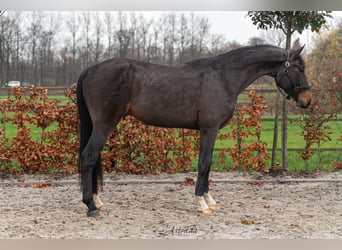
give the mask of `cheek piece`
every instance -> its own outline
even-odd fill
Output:
[[[288,68],[291,66],[290,61],[290,52],[291,51],[287,50],[287,59],[285,62],[285,69],[279,72],[276,79],[276,82],[279,83],[287,80],[289,85],[292,86],[294,86],[294,91],[297,95],[300,91],[306,90],[310,90],[310,86],[306,85],[307,86],[299,86],[295,85],[291,79],[288,74]],[[287,98],[285,99],[289,99],[292,97],[289,95],[281,88],[280,88],[277,83],[276,85],[281,94]],[[286,77],[287,79],[285,80],[284,78]]]

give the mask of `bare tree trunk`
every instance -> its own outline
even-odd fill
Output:
[[[288,159],[287,136],[288,132],[287,125],[288,121],[287,117],[288,109],[288,104],[286,99],[284,95],[283,97],[282,102],[282,162],[283,170],[286,171],[288,170]],[[292,26],[292,24],[290,20],[287,26],[286,41],[286,48],[289,52],[291,46]]]
[[[67,26],[71,36],[71,44],[72,62],[72,66],[71,64],[72,69],[71,73],[71,77],[75,82],[76,80],[77,76],[76,57],[76,36],[79,29],[79,19],[78,15],[74,12],[73,12],[66,22],[67,22]]]
[[[189,43],[189,36],[190,38],[188,27],[188,21],[185,15],[186,14],[182,14],[180,18],[179,42],[178,64],[180,65],[186,62],[186,53],[187,47]]]
[[[195,17],[194,13],[191,13],[190,20],[190,31],[191,35],[190,44],[190,48],[191,60],[194,60],[197,56],[197,49],[196,32],[196,27],[197,21]]]
[[[134,59],[136,56],[136,52],[138,52],[138,54],[140,57],[139,48],[140,50],[139,45],[138,46],[136,45],[139,44],[139,35],[137,35],[138,31],[139,31],[138,26],[138,20],[136,16],[135,17],[135,12],[131,12],[131,19],[130,17],[131,23],[131,52],[132,50],[131,55]],[[138,38],[138,42],[137,40]],[[138,59],[139,61],[139,58]]]
[[[202,55],[204,54],[204,48],[205,40],[208,34],[210,26],[209,21],[207,17],[201,17],[199,24],[199,46],[198,44],[199,50],[199,54]]]
[[[285,97],[283,95],[282,100],[282,141],[282,162],[283,170],[286,171],[288,170],[288,158],[287,139],[287,131],[288,133],[287,124],[288,121],[287,116],[288,110],[287,106],[287,101]]]
[[[96,13],[95,16],[95,40],[96,38],[95,46],[95,50],[94,63],[98,63],[100,61],[101,47],[100,41],[102,34],[102,22],[98,13]]]
[[[167,32],[169,33],[169,38],[167,43],[168,49],[167,48],[168,54],[168,64],[169,66],[173,66],[174,65],[175,57],[175,51],[176,33],[176,16],[174,13],[172,13],[167,16],[168,21],[168,28]]]
[[[105,22],[107,35],[108,45],[107,49],[108,53],[108,58],[111,58],[112,56],[112,47],[113,29],[113,18],[110,12],[106,12],[105,15]]]
[[[83,13],[83,17],[85,33],[85,39],[86,53],[85,51],[86,57],[86,67],[90,66],[91,62],[91,48],[90,35],[90,31],[91,17],[89,12],[85,12],[87,13]]]
[[[118,15],[119,30],[116,33],[119,44],[119,55],[122,59],[123,58],[127,57],[128,51],[128,50],[130,43],[131,35],[129,30],[127,27],[127,17],[125,13],[119,12]]]
[[[38,79],[39,72],[38,71],[38,57],[37,52],[38,54],[37,46],[38,48],[39,42],[40,34],[42,30],[42,13],[36,12],[32,12],[31,17],[32,19],[29,30],[29,34],[31,39],[31,63],[30,68],[31,66],[30,75],[30,82],[38,86],[41,84]]]

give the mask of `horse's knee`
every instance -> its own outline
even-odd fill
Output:
[[[200,161],[198,165],[198,173],[199,175],[203,175],[203,176],[207,174],[209,172],[210,168],[210,162],[204,161]]]

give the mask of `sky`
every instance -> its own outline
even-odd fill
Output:
[[[211,24],[211,33],[216,34],[223,34],[227,41],[236,41],[242,45],[246,45],[251,37],[263,37],[263,31],[256,29],[258,28],[254,25],[249,17],[246,17],[248,11],[192,11],[197,14],[202,14],[208,17]],[[303,44],[311,44],[311,39],[315,34],[310,31],[305,31],[300,37],[298,33],[297,35]],[[338,21],[342,22],[342,11],[333,11],[332,14],[335,18],[330,20],[332,26],[335,26]],[[145,11],[138,13],[143,13],[147,17],[153,17],[156,19],[164,12],[156,11]]]
[[[262,37],[262,31],[258,30],[254,24],[253,26],[251,19],[248,17],[246,17],[247,11],[232,11],[228,12],[209,12],[206,14],[210,19],[212,23],[212,31],[215,33],[221,33],[225,35],[228,40],[235,40],[243,44],[247,43],[250,37],[257,36]],[[303,43],[308,43],[308,35],[309,39],[315,34],[309,31],[303,33],[301,37],[298,35]],[[332,25],[336,25],[336,20],[340,20],[342,23],[342,10],[337,12],[333,12],[334,19],[328,21],[332,21]]]

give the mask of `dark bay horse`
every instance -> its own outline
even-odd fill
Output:
[[[281,89],[301,107],[306,109],[310,104],[312,96],[304,71],[305,64],[300,54],[303,47],[295,51],[289,51],[269,45],[255,46],[243,47],[214,57],[192,61],[180,67],[169,67],[127,59],[111,59],[88,68],[80,76],[77,86],[77,95],[80,123],[81,127],[80,134],[79,166],[81,173],[81,180],[83,195],[83,201],[88,207],[88,216],[94,217],[99,215],[99,209],[104,208],[97,195],[98,187],[102,182],[102,175],[100,159],[100,153],[109,135],[119,122],[121,118],[129,114],[150,125],[173,128],[184,128],[200,130],[200,149],[198,167],[198,176],[195,189],[195,194],[198,198],[202,212],[207,213],[219,207],[209,193],[208,180],[215,140],[218,131],[232,118],[237,100],[239,94],[256,79],[266,74],[275,78],[277,87]]]

